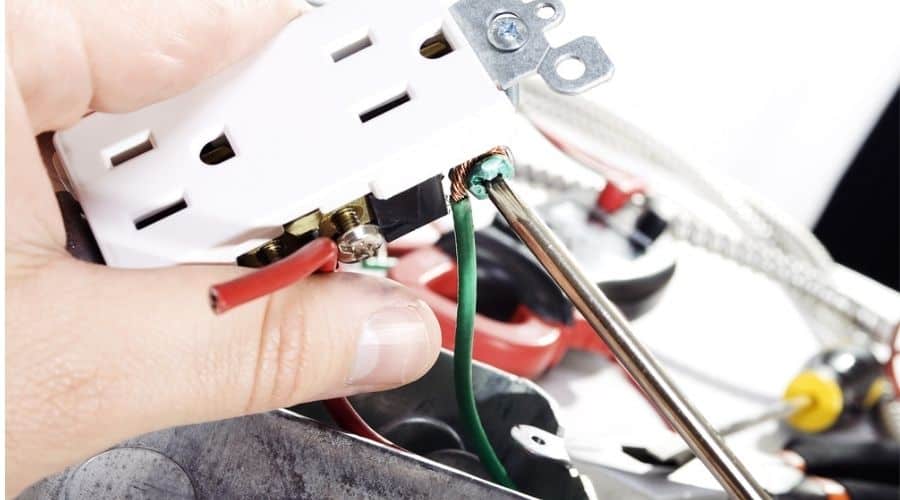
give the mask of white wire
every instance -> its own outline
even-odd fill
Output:
[[[694,219],[683,217],[676,217],[669,221],[672,234],[696,246],[725,257],[744,266],[762,273],[792,289],[800,292],[843,316],[862,330],[871,334],[874,340],[883,342],[893,329],[892,323],[866,307],[848,295],[837,290],[824,276],[821,270],[812,266],[809,262],[785,253],[776,247],[754,240],[736,240]]]
[[[750,206],[775,229],[778,234],[777,238],[783,247],[797,249],[791,253],[803,255],[815,266],[827,272],[831,270],[834,262],[830,254],[821,242],[806,228],[771,203],[748,190],[742,194]]]

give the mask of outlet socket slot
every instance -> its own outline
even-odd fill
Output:
[[[404,104],[408,103],[411,99],[408,91],[403,91],[403,92],[359,114],[359,118],[362,123],[365,123],[378,117]]]
[[[176,202],[158,209],[143,216],[135,220],[134,223],[136,229],[141,230],[175,214],[187,208],[187,204],[186,199],[182,198]]]
[[[367,34],[359,39],[331,53],[332,59],[335,63],[347,58],[371,46],[372,42],[370,36]]]
[[[150,131],[146,130],[124,140],[106,149],[105,154],[109,161],[110,167],[116,167],[134,158],[150,151],[155,148],[155,142]]]
[[[201,149],[199,155],[202,162],[208,165],[216,165],[237,156],[225,132],[222,132],[219,136],[204,145]]]
[[[434,35],[426,39],[420,46],[419,53],[424,57],[428,59],[438,59],[454,51],[454,49],[441,30]]]

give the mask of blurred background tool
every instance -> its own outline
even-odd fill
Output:
[[[794,400],[798,398],[807,398],[809,403],[799,408],[788,417],[787,421],[795,429],[805,432],[821,432],[850,421],[877,404],[888,389],[887,383],[883,375],[883,368],[870,350],[860,347],[825,350],[811,359],[803,371],[790,382],[784,394],[785,400]]]
[[[781,401],[753,416],[737,420],[719,428],[718,433],[723,436],[730,435],[770,420],[784,420],[795,430],[805,433],[819,433],[849,423],[880,401],[888,387],[882,373],[882,366],[870,351],[859,348],[844,348],[823,351],[812,358],[801,372],[789,383]],[[623,446],[624,452],[641,461],[652,464],[679,467],[693,458],[693,453],[678,440],[672,439],[649,446]]]

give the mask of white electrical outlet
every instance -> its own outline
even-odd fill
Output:
[[[282,224],[316,209],[327,212],[370,192],[377,198],[387,198],[507,141],[513,106],[491,80],[448,13],[437,0],[344,0],[333,2],[293,21],[260,53],[185,94],[128,114],[95,113],[55,136],[55,145],[70,185],[83,208],[107,264],[122,267],[149,267],[191,262],[233,262],[237,256],[281,233]],[[435,60],[420,55],[421,43],[442,31],[453,51]],[[233,156],[215,164],[204,163],[200,151],[211,141],[218,141],[220,151],[233,150]]]
[[[508,141],[514,108],[485,66],[484,53],[476,53],[457,20],[440,0],[336,0],[293,21],[259,53],[184,94],[131,113],[121,114],[95,113],[55,135],[54,142],[71,190],[82,206],[107,265],[123,267],[151,267],[185,263],[226,263],[280,234],[284,224],[317,209],[326,213],[368,193],[383,200]],[[435,59],[419,53],[424,41],[441,34],[453,50]],[[552,24],[544,20],[532,45],[546,52],[542,29]],[[497,0],[465,0],[474,3]],[[531,59],[540,62],[533,49]]]

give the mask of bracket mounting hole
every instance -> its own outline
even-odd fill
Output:
[[[551,4],[547,3],[540,3],[536,5],[535,10],[536,15],[541,19],[545,20],[549,20],[555,17],[557,12],[555,7]]]
[[[575,56],[568,56],[559,60],[556,65],[556,70],[560,77],[569,81],[578,79],[585,73],[586,69],[584,62],[579,58]]]

